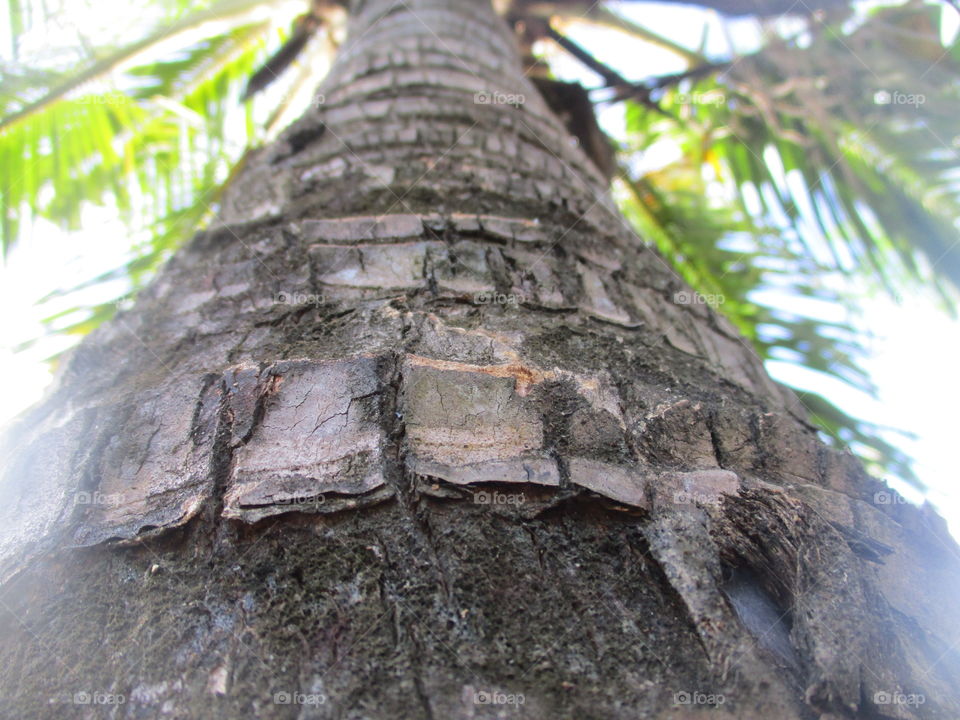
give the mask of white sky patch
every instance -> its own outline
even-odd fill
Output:
[[[40,299],[56,291],[73,286],[115,268],[131,250],[128,230],[116,217],[115,213],[105,208],[88,207],[83,211],[82,220],[84,229],[75,233],[66,233],[47,221],[37,221],[30,235],[12,249],[5,263],[0,266],[0,306],[5,309],[0,315],[0,372],[6,372],[18,381],[10,384],[0,403],[0,426],[37,400],[52,377],[47,358],[75,344],[79,338],[60,334],[44,336],[43,319],[59,311],[83,304],[107,302],[126,293],[130,283],[117,281],[94,287],[39,305]],[[21,344],[37,339],[36,344],[15,352]]]
[[[862,364],[879,391],[876,400],[842,382],[788,363],[770,362],[766,367],[776,379],[821,394],[850,414],[880,425],[902,430],[917,436],[914,440],[892,431],[884,434],[887,441],[901,448],[915,459],[914,470],[928,488],[926,497],[946,519],[954,536],[960,538],[960,466],[955,458],[960,426],[957,414],[960,407],[960,378],[956,375],[960,353],[960,324],[937,309],[928,297],[905,297],[901,306],[882,296],[864,301],[862,327],[874,336],[869,344],[871,352]],[[891,485],[915,502],[924,497],[897,477],[886,477]]]

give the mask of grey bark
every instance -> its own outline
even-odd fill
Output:
[[[957,548],[934,513],[904,504],[848,456],[823,446],[795,397],[772,382],[736,330],[696,298],[618,216],[603,181],[521,75],[512,40],[487,3],[464,0],[355,1],[348,39],[310,112],[248,164],[225,199],[220,220],[178,253],[134,307],[94,333],[69,357],[52,393],[7,433],[2,491],[0,705],[6,717],[216,718],[943,718],[960,718],[957,600],[960,578]]]

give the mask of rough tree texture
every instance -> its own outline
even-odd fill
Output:
[[[221,221],[178,254],[133,309],[97,331],[71,355],[51,395],[8,433],[3,500],[0,710],[5,718],[268,718],[943,718],[959,718],[958,550],[935,515],[900,503],[851,458],[822,446],[794,398],[774,384],[730,324],[701,304],[683,304],[686,288],[622,222],[593,168],[520,74],[511,37],[487,4],[473,0],[369,0],[354,3],[349,37],[314,109],[249,164],[225,201]]]

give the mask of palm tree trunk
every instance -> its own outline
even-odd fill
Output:
[[[356,0],[345,45],[311,112],[250,160],[223,203],[220,220],[177,254],[136,305],[88,338],[67,360],[53,392],[6,436],[8,465],[2,486],[0,701],[4,717],[229,718],[957,718],[959,551],[934,513],[902,504],[850,457],[822,446],[797,400],[770,380],[741,337],[682,283],[618,215],[601,178],[520,72],[512,38],[487,3],[474,0]]]

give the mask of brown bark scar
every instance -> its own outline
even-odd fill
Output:
[[[502,378],[513,378],[515,382],[515,392],[522,397],[527,396],[532,387],[546,380],[554,379],[557,374],[553,371],[545,371],[516,362],[499,365],[476,365],[455,361],[443,360],[415,355],[407,355],[407,359],[412,365],[432,368],[438,370],[480,373]]]

